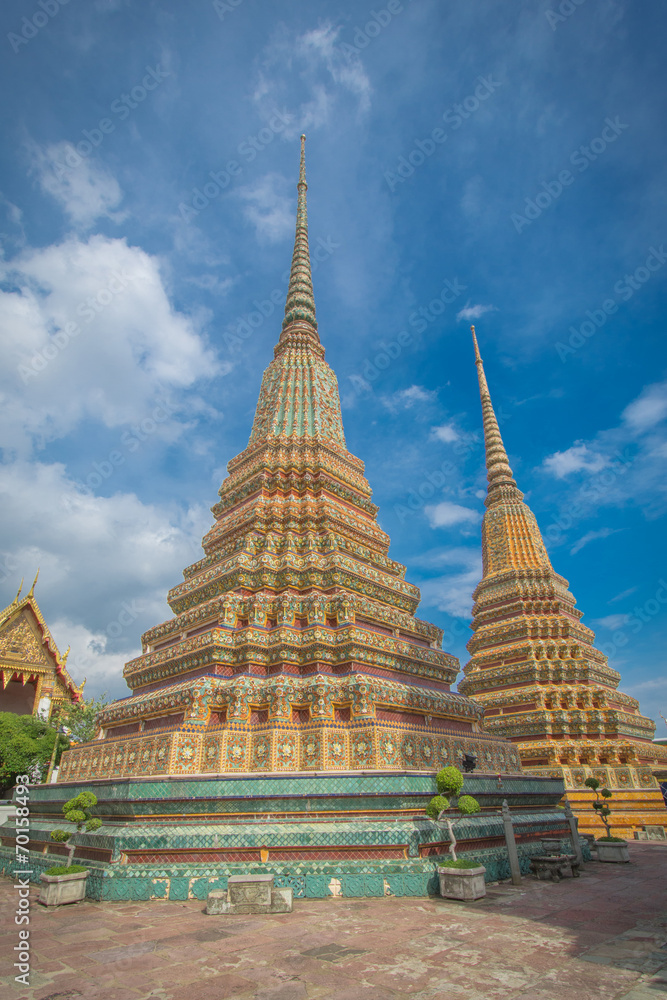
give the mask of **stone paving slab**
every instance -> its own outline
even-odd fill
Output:
[[[489,887],[486,898],[469,903],[414,897],[295,899],[294,913],[256,916],[208,916],[203,900],[126,903],[84,902],[47,910],[37,905],[37,888],[31,893],[31,987],[15,984],[12,947],[18,940],[14,917],[17,896],[10,879],[0,879],[0,912],[3,928],[0,949],[0,996],[5,1000],[272,1000],[573,1000],[667,1000],[667,913],[664,887],[667,883],[667,845],[631,843],[631,865],[588,863],[578,881],[540,882],[528,876],[520,888],[505,884]]]

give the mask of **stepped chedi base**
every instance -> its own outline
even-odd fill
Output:
[[[201,898],[228,891],[228,876],[273,875],[276,890],[291,889],[295,896],[423,895],[438,892],[437,863],[448,847],[447,833],[424,814],[435,789],[434,772],[468,754],[477,757],[477,770],[467,783],[483,809],[456,829],[460,851],[472,850],[493,879],[510,875],[499,811],[503,798],[511,802],[525,871],[543,836],[567,837],[568,826],[557,806],[563,792],[562,781],[524,776],[515,744],[483,729],[481,706],[450,688],[458,672],[458,660],[441,650],[442,630],[415,617],[420,595],[388,553],[389,539],[379,526],[362,462],[346,450],[336,377],[326,363],[317,330],[308,251],[305,166],[302,146],[295,247],[282,332],[264,377],[248,447],[229,463],[201,560],[185,570],[184,581],[168,594],[174,617],[143,635],[143,653],[124,668],[132,696],[108,706],[100,716],[102,737],[64,753],[57,784],[30,788],[30,868],[38,880],[41,869],[56,862],[59,848],[48,838],[65,801],[85,788],[95,789],[102,828],[81,836],[74,859],[93,863],[87,890],[96,899]],[[6,871],[16,871],[15,830],[10,823],[0,853]]]
[[[592,792],[583,786],[590,775],[613,790],[613,834],[627,837],[642,826],[665,823],[665,804],[651,768],[667,762],[667,749],[651,742],[656,725],[640,713],[638,701],[618,690],[620,675],[608,665],[606,657],[594,647],[594,633],[582,623],[567,581],[552,568],[534,515],[524,501],[513,477],[494,412],[473,327],[473,337],[483,413],[488,482],[487,509],[482,524],[483,578],[474,592],[473,635],[467,646],[471,654],[459,689],[484,707],[484,725],[489,731],[512,741],[519,751],[523,767],[528,774],[562,778],[582,832],[604,835],[604,827],[591,808]]]
[[[126,665],[124,675],[134,695],[106,708],[100,717],[104,738],[72,750],[63,757],[59,781],[108,776],[354,769],[437,769],[473,753],[483,771],[519,771],[518,753],[511,743],[482,731],[480,706],[449,689],[458,672],[458,660],[441,650],[442,630],[415,617],[420,591],[405,580],[405,568],[388,557],[389,537],[379,528],[362,462],[346,450],[336,376],[326,362],[317,329],[308,246],[304,148],[302,143],[295,244],[282,333],[264,375],[248,447],[230,463],[213,512],[217,522],[203,540],[204,557],[184,571],[185,580],[168,594],[174,617],[142,636],[143,654]]]

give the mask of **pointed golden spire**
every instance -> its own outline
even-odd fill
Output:
[[[283,325],[283,330],[295,320],[305,320],[316,330],[317,326],[312,280],[308,238],[307,202],[306,196],[307,188],[305,166],[305,135],[301,135],[300,177],[297,185],[298,197],[295,242]]]
[[[17,605],[19,601],[20,595],[21,594],[24,582],[24,578],[22,578],[20,585],[13,603],[15,605]]]
[[[488,494],[485,502],[487,506],[502,499],[507,499],[512,493],[520,501],[523,497],[517,487],[502,439],[492,403],[477,342],[474,326],[471,326],[482,408],[488,485]]]
[[[35,586],[38,580],[40,572],[40,568],[38,568],[37,572],[30,590],[27,596],[29,597],[29,598],[34,596],[34,592]]]

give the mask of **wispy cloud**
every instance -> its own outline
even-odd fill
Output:
[[[239,189],[238,194],[245,204],[244,213],[246,218],[255,228],[258,238],[262,241],[274,243],[279,241],[294,230],[294,217],[293,198],[287,197],[285,180],[274,174],[267,174],[254,184]]]
[[[605,628],[611,631],[615,631],[623,627],[628,623],[629,617],[627,614],[614,614],[593,620],[592,624]]]
[[[434,402],[437,398],[437,391],[433,390],[428,390],[419,385],[413,385],[405,389],[397,391],[391,395],[383,397],[382,402],[385,407],[393,412],[410,409],[420,404],[429,404]]]
[[[613,534],[617,533],[622,529],[601,528],[603,529],[589,531],[578,540],[570,550],[570,555],[575,555],[591,542],[600,539],[606,538]]]
[[[485,314],[491,311],[497,311],[497,307],[492,305],[485,305],[481,304],[471,305],[469,301],[457,314],[457,320],[459,321],[463,320],[468,321],[480,319]]]
[[[650,430],[667,417],[667,381],[648,386],[643,390],[639,397],[626,407],[622,415],[623,419],[629,428],[640,433]]]
[[[431,438],[444,443],[453,443],[460,439],[460,435],[453,425],[449,424],[431,427]]]
[[[610,604],[615,603],[628,597],[635,593],[638,589],[638,586],[634,586],[623,591],[616,595],[607,602]]]
[[[103,166],[91,159],[82,159],[70,143],[64,141],[43,147],[31,141],[28,145],[32,172],[36,175],[41,188],[58,201],[74,226],[82,230],[88,230],[98,218],[105,216],[115,221],[122,221],[126,214],[112,211],[118,207],[124,196],[117,181]],[[77,165],[69,167],[69,162]]]

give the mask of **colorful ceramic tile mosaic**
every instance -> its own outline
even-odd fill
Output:
[[[618,690],[620,675],[608,666],[607,659],[594,645],[595,634],[583,624],[567,582],[552,568],[534,514],[525,503],[513,477],[491,401],[474,330],[473,336],[483,415],[488,481],[487,509],[482,526],[484,576],[473,594],[473,638],[467,643],[471,656],[458,689],[483,704],[486,729],[512,740],[520,752],[523,767],[531,774],[563,778],[582,831],[604,834],[604,828],[591,809],[592,793],[584,788],[584,780],[592,775],[614,791],[614,833],[627,835],[646,824],[660,824],[665,815],[664,802],[651,767],[667,765],[667,749],[651,742],[655,728],[653,721],[640,713],[638,701]]]
[[[379,526],[362,462],[346,450],[336,376],[326,362],[316,322],[308,244],[304,146],[302,141],[295,244],[282,331],[262,383],[248,447],[230,462],[214,508],[215,524],[203,539],[203,558],[184,570],[184,581],[168,593],[174,617],[143,634],[141,655],[127,664],[123,673],[134,694],[107,707],[101,715],[102,739],[70,750],[62,759],[59,781],[135,775],[370,769],[437,769],[473,753],[484,770],[515,772],[521,769],[515,746],[483,730],[479,705],[449,689],[458,672],[458,660],[441,650],[442,630],[414,616],[421,594],[405,580],[405,568],[388,557],[389,539]]]

